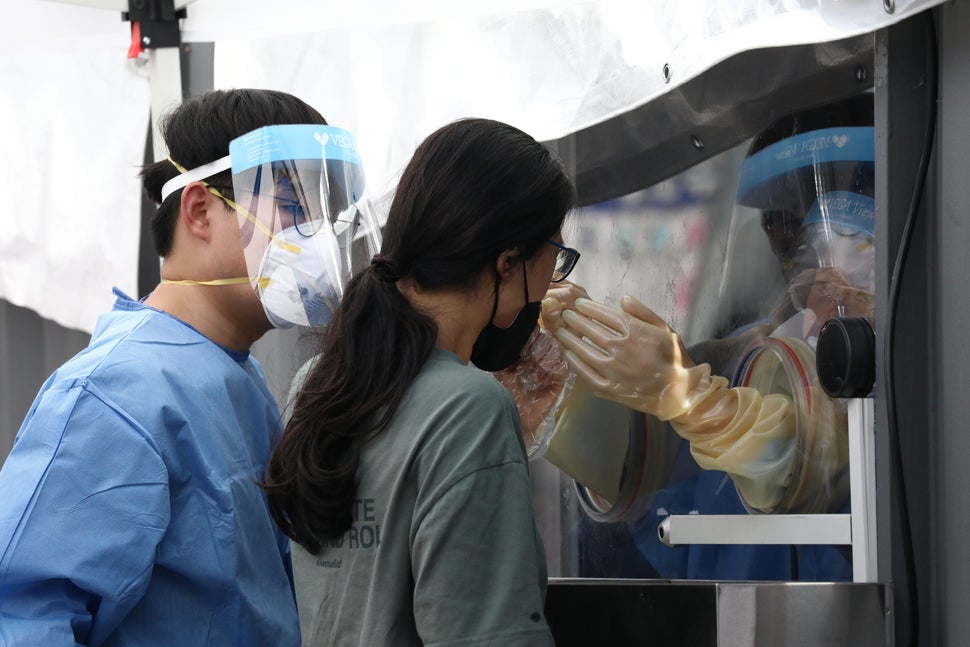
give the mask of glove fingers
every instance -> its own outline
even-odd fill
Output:
[[[610,358],[603,350],[588,342],[571,330],[564,327],[559,329],[556,335],[558,340],[566,350],[567,353],[571,351],[575,355],[582,359],[584,363],[592,367],[600,368],[602,364],[608,362]]]
[[[564,306],[560,300],[548,293],[541,302],[541,312],[543,316],[549,315],[554,316],[560,314]]]
[[[667,322],[660,317],[647,306],[634,297],[628,295],[621,298],[620,305],[623,311],[640,320],[670,332],[671,329]]]
[[[586,298],[581,298],[576,300],[574,307],[574,311],[579,313],[601,325],[601,328],[609,329],[617,336],[623,336],[628,334],[629,328],[627,315],[613,308]]]
[[[579,337],[584,337],[590,340],[605,353],[610,354],[610,343],[623,338],[622,334],[598,321],[583,315],[573,310],[564,310],[562,317],[562,327]]]
[[[566,362],[576,375],[590,386],[592,391],[597,394],[605,392],[610,382],[596,371],[593,367],[588,364],[576,353],[567,349],[564,354]]]
[[[562,307],[569,308],[573,308],[575,301],[579,298],[589,298],[586,290],[580,286],[566,282],[552,283],[545,296],[559,301]]]
[[[562,324],[562,320],[563,304],[556,298],[548,296],[541,301],[540,323],[541,327],[553,334]]]

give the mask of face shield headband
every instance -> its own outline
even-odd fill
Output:
[[[799,134],[776,142],[747,157],[742,164],[738,183],[737,202],[742,205],[764,210],[771,209],[792,209],[803,204],[802,216],[818,196],[836,190],[866,192],[850,185],[855,181],[847,174],[832,174],[832,170],[843,164],[850,168],[860,165],[873,164],[875,159],[874,130],[871,126],[826,128]],[[839,182],[840,186],[818,186],[818,178]]]
[[[860,221],[853,223],[857,230],[872,227],[872,195],[874,180],[874,130],[871,126],[826,128],[802,133],[780,140],[750,155],[742,164],[738,183],[737,204],[760,210],[762,227],[786,277],[790,278],[800,270],[818,266],[817,261],[804,265],[805,226],[810,225],[814,213],[827,225],[847,215]]]
[[[789,254],[795,266],[811,268],[837,268],[850,278],[855,286],[870,292],[874,292],[874,236],[875,202],[870,197],[847,191],[833,191],[819,197],[801,224],[799,235]]]
[[[168,155],[167,160],[181,173],[165,183],[162,188],[161,195],[162,203],[170,195],[186,186],[191,182],[198,181],[206,187],[208,191],[223,201],[233,210],[249,221],[251,225],[262,229],[267,236],[274,237],[273,232],[269,230],[250,213],[235,202],[225,196],[217,189],[208,184],[205,179],[231,168],[231,156],[227,156],[191,170],[187,170]],[[219,279],[211,281],[162,281],[168,283],[187,285],[195,284],[216,285],[235,284],[249,282],[249,277],[239,277],[230,279]],[[277,239],[277,245],[288,246],[284,241]],[[290,249],[298,253],[299,249]]]

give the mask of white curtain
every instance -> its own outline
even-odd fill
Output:
[[[149,80],[126,60],[130,29],[115,12],[37,1],[4,6],[4,18],[0,23],[0,121],[4,126],[0,174],[0,296],[18,306],[26,307],[66,327],[91,332],[99,312],[110,308],[112,285],[135,294],[140,210],[140,187],[136,176],[143,158],[148,121]]]

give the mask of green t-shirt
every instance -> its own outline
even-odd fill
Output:
[[[357,645],[361,646],[452,645],[553,645],[543,612],[546,577],[544,550],[534,522],[528,466],[516,406],[508,391],[488,374],[462,363],[456,355],[436,348],[412,384],[388,428],[364,448],[359,468],[353,527],[314,556],[294,544],[293,552],[296,587],[304,645]]]

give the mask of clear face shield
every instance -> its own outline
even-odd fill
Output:
[[[822,323],[834,317],[864,317],[873,322],[875,281],[873,176],[874,140],[872,127],[837,127],[806,132],[784,139],[762,149],[747,158],[742,165],[738,194],[739,204],[760,210],[762,227],[788,286],[787,295],[794,315],[779,325],[773,336],[799,337],[812,344]]]
[[[340,128],[318,125],[275,125],[259,129],[230,142],[230,156],[236,209],[248,275],[271,323],[280,328],[296,325],[316,327],[327,324],[348,280],[380,250],[381,236],[378,219],[365,192],[365,178],[353,136]]]

